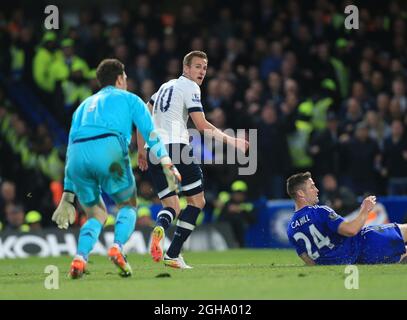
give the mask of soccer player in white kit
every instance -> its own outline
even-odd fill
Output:
[[[169,189],[165,177],[160,169],[159,165],[150,149],[144,150],[144,140],[138,134],[138,160],[139,166],[142,171],[148,170],[152,178],[154,187],[161,201],[163,208],[158,214],[155,227],[153,231],[150,252],[154,261],[158,262],[163,259],[165,265],[176,268],[187,269],[192,268],[185,263],[180,253],[183,244],[194,229],[199,214],[205,205],[202,170],[194,158],[192,152],[192,148],[189,143],[189,135],[187,129],[187,122],[190,117],[198,130],[235,147],[245,153],[249,145],[246,140],[232,137],[225,134],[206,120],[201,101],[201,94],[200,87],[206,75],[208,60],[206,53],[199,51],[192,51],[183,58],[183,73],[178,79],[174,79],[164,83],[148,102],[156,128],[182,178],[182,193],[186,196],[187,206],[181,213],[178,195]],[[177,227],[171,244],[164,257],[161,245],[161,240],[164,236],[165,231],[178,215]]]

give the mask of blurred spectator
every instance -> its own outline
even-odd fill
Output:
[[[107,55],[108,49],[106,40],[104,34],[104,25],[100,22],[95,22],[91,24],[89,38],[80,43],[83,50],[79,53],[81,53],[88,64],[90,68],[96,68],[100,61],[104,59]]]
[[[218,37],[214,36],[210,36],[207,42],[207,46],[206,51],[207,54],[210,59],[210,65],[212,68],[219,69],[222,58],[224,55],[224,50]]]
[[[283,49],[281,43],[277,41],[275,41],[270,44],[268,51],[268,55],[261,61],[260,70],[260,74],[262,78],[263,79],[267,79],[268,75],[272,72],[280,72],[282,63],[283,61]]]
[[[12,42],[10,48],[10,54],[11,60],[10,69],[12,75],[12,79],[17,81],[21,80],[31,85],[33,81],[32,64],[33,58],[35,51],[35,46],[34,31],[32,26],[29,24],[21,27],[21,30],[13,32],[11,32]]]
[[[369,83],[370,80],[372,76],[372,67],[369,61],[365,60],[362,60],[359,66],[359,71],[361,79],[363,83]]]
[[[218,19],[215,20],[217,21],[212,27],[211,34],[213,34],[220,39],[221,43],[222,42],[226,41],[229,37],[231,37],[235,35],[236,29],[235,25],[233,22],[233,18],[231,9],[226,7],[222,7],[218,12]]]
[[[397,100],[400,106],[402,112],[406,112],[407,110],[407,97],[406,92],[405,83],[402,78],[398,77],[392,83],[392,87],[393,99]]]
[[[170,80],[175,78],[179,77],[179,74],[181,74],[180,66],[181,66],[180,60],[176,58],[172,58],[168,60],[166,71],[166,79]]]
[[[206,109],[207,112],[210,112],[217,108],[221,108],[223,100],[222,101],[221,93],[220,82],[216,77],[208,81],[207,89],[207,93],[204,98],[204,105]]]
[[[155,89],[155,85],[154,82],[150,79],[145,79],[141,84],[141,90],[140,95],[144,102],[145,101],[147,103],[155,92],[158,90]]]
[[[374,104],[373,103],[372,99],[367,95],[365,90],[365,86],[362,81],[355,81],[352,86],[352,93],[351,98],[353,98],[357,100],[359,104],[363,111],[364,112],[365,112],[372,109]]]
[[[33,77],[36,84],[44,93],[52,93],[55,87],[55,80],[51,72],[50,66],[56,61],[57,57],[57,41],[56,43],[57,37],[55,33],[50,31],[46,31],[43,36],[41,45],[38,48],[33,59]]]
[[[165,61],[169,61],[172,59],[179,59],[179,55],[177,51],[177,38],[172,35],[167,35],[164,37],[162,49],[163,59]],[[211,59],[211,65],[212,63],[212,57]],[[178,71],[177,76],[179,73]]]
[[[195,34],[194,30],[198,30],[201,26],[200,22],[199,15],[197,15],[197,7],[193,6],[190,4],[185,4],[180,9],[180,13],[176,22],[174,30],[174,34],[176,34],[179,40],[183,43],[190,43]]]
[[[150,34],[157,34],[161,32],[162,31],[160,23],[158,20],[157,9],[154,5],[153,3],[145,2],[141,2],[138,7],[136,14],[135,20],[141,22],[146,28]]]
[[[404,128],[402,122],[399,120],[393,120],[391,127],[391,136],[386,139],[384,143],[383,175],[388,178],[388,193],[391,195],[403,195],[407,194],[407,141]]]
[[[108,26],[107,37],[107,43],[110,51],[115,50],[115,48],[124,43],[125,41],[123,34],[123,30],[119,24],[114,24],[109,27]]]
[[[91,23],[93,19],[93,14],[91,9],[86,8],[82,10],[81,10],[78,15],[79,21],[78,31],[77,31],[81,42],[84,43],[88,42],[90,40],[92,31],[91,30]]]
[[[247,198],[246,194],[248,190],[248,187],[246,183],[240,180],[234,181],[231,186],[231,196],[229,201],[225,204],[219,217],[219,221],[229,222],[235,235],[236,239],[240,248],[245,246],[245,231],[248,225],[255,223],[256,217],[253,204],[249,202],[247,202]]]
[[[127,45],[123,44],[125,43],[120,43],[114,48],[114,52],[113,56],[124,64],[124,65],[128,65],[129,63],[129,51]]]
[[[210,202],[211,207],[212,205],[213,217],[213,221],[214,221],[218,220],[221,213],[225,205],[230,199],[230,193],[227,191],[222,191],[218,193],[216,199],[213,199],[211,204]],[[207,208],[208,206],[208,201],[207,203]]]
[[[286,175],[290,172],[290,158],[286,136],[282,124],[278,119],[277,113],[274,106],[272,104],[268,104],[261,110],[261,119],[257,125],[258,129],[258,148],[259,164],[258,173],[261,179],[263,188],[263,194],[270,199],[275,199],[284,198],[285,194],[285,190],[284,183]]]
[[[321,84],[324,79],[335,79],[335,70],[331,63],[331,56],[329,46],[327,42],[321,40],[316,46],[316,51],[314,54],[312,67],[313,79],[314,83]],[[319,15],[319,11],[315,11],[314,15],[315,19],[318,13]],[[321,20],[322,23],[322,17]]]
[[[319,132],[325,129],[327,125],[327,117],[328,113],[336,112],[338,110],[335,110],[336,100],[337,92],[336,94],[337,87],[335,82],[331,79],[327,78],[321,82],[321,87],[318,94],[314,95],[312,101],[313,105],[312,110],[312,124],[314,132]]]
[[[74,40],[67,38],[61,42],[61,46],[63,55],[52,63],[51,63],[49,67],[55,82],[56,97],[57,101],[54,106],[59,108],[53,111],[59,120],[61,124],[66,124],[68,130],[70,124],[70,119],[73,112],[71,109],[77,106],[82,101],[92,94],[88,82],[88,78],[91,77],[89,68],[86,62],[81,58],[75,54],[74,45]]]
[[[373,97],[375,97],[383,91],[385,90],[385,80],[382,72],[378,71],[374,71],[372,74],[369,87],[369,94]]]
[[[25,218],[25,223],[29,226],[29,230],[32,231],[38,231],[42,229],[42,227],[41,223],[42,217],[41,213],[35,210],[30,210],[32,211],[27,212]]]
[[[378,193],[378,183],[377,185],[378,172],[381,159],[380,151],[377,143],[369,137],[369,131],[366,123],[360,121],[356,127],[355,136],[344,145],[344,158],[346,163],[347,169],[345,177],[347,178],[350,188],[358,195],[362,195],[367,192],[374,194]]]
[[[289,121],[285,121],[287,126],[286,128],[289,133],[288,138],[288,144],[293,168],[293,171],[310,171],[313,165],[313,160],[309,152],[309,145],[313,129],[312,122],[313,103],[310,98],[298,105],[297,99],[294,95],[290,95],[291,99],[287,99],[282,103],[281,107],[284,117]]]
[[[194,145],[194,153],[197,149],[201,149],[201,157],[203,161],[208,160],[209,164],[206,164],[203,169],[206,175],[205,182],[208,191],[206,194],[209,198],[216,197],[213,193],[222,190],[228,189],[231,183],[235,178],[237,169],[235,165],[222,165],[212,164],[213,159],[219,157],[226,159],[227,153],[227,148],[224,148],[222,141],[213,140],[207,141],[211,144],[206,144],[204,138],[204,144],[201,144],[201,135],[197,139],[193,138],[192,143],[199,140],[199,146]],[[208,114],[208,119],[211,123],[222,131],[227,129],[226,116],[225,112],[222,109],[218,108]]]
[[[0,221],[4,222],[6,217],[5,210],[7,205],[9,204],[13,204],[17,202],[16,195],[16,186],[14,182],[5,180],[7,181],[2,182],[0,189]]]
[[[380,93],[377,97],[377,103],[376,101],[378,115],[380,118],[386,122],[386,124],[390,125],[391,121],[390,111],[389,110],[390,102],[390,98],[388,94],[384,93]]]
[[[161,67],[166,65],[168,61],[163,61],[163,56],[161,52],[161,46],[160,41],[156,38],[151,38],[148,40],[147,47],[147,51],[146,51],[150,64],[149,62],[149,67],[153,74],[159,79],[163,79],[165,76],[165,68]]]
[[[133,79],[128,79],[127,82],[127,91],[134,93],[136,93],[138,91],[138,87],[136,83]],[[140,95],[141,97],[141,94]]]
[[[29,231],[29,226],[25,224],[25,214],[24,209],[21,205],[17,205],[12,203],[8,203],[5,208],[6,220],[6,224],[3,230],[6,231],[16,231],[25,232]]]
[[[325,174],[322,179],[322,186],[321,190],[320,203],[328,206],[335,210],[339,215],[343,216],[347,215],[357,208],[359,204],[355,195],[351,190],[344,186],[338,186],[338,182],[334,175],[330,174]]]
[[[363,120],[363,111],[358,100],[354,98],[349,98],[346,103],[345,108],[345,113],[342,119],[341,120],[341,132],[346,135],[348,140],[354,134],[356,125]]]
[[[403,120],[403,113],[401,109],[400,101],[398,99],[394,98],[390,101],[389,109],[390,115],[393,120],[397,119],[398,120]]]
[[[340,140],[339,142],[340,132],[338,126],[338,119],[334,112],[330,112],[327,117],[327,128],[318,133],[314,134],[310,144],[310,152],[313,158],[314,164],[313,172],[318,181],[327,173],[332,173],[336,175],[340,174]]]
[[[263,101],[272,101],[277,107],[283,101],[282,80],[280,74],[276,72],[270,72],[268,76],[267,87],[264,94],[263,99]]]
[[[366,112],[364,121],[365,121],[368,127],[369,131],[369,137],[378,142],[380,149],[383,150],[384,140],[391,134],[391,130],[389,125],[386,123],[384,119],[379,117],[378,113],[375,111],[371,110]]]
[[[32,140],[32,150],[39,154],[48,154],[51,150],[53,147],[53,143],[50,134],[46,125],[44,124],[39,124],[36,129],[35,134]]]
[[[148,55],[144,54],[139,54],[141,55],[137,55],[134,59],[134,63],[130,66],[128,68],[128,77],[134,79],[137,83],[139,85],[148,79],[153,79],[155,83],[156,81],[157,80],[153,78],[153,74],[150,68],[150,61]]]
[[[310,70],[312,62],[309,49],[312,45],[312,38],[308,25],[302,24],[298,27],[296,35],[295,40],[292,44],[294,50],[297,54],[301,58],[299,62],[302,70],[304,70],[304,74],[308,74],[312,71]]]

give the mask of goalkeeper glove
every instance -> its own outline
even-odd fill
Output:
[[[167,156],[166,156],[162,158],[161,159],[161,163],[163,168],[163,172],[166,178],[169,190],[172,191],[179,192],[179,185],[181,182],[182,178],[178,170],[177,169],[172,163],[171,159]]]
[[[56,222],[58,228],[63,229],[67,229],[69,225],[74,223],[75,219],[76,213],[74,205],[74,198],[75,196],[73,192],[64,191],[61,199],[59,204],[52,217],[52,221]]]

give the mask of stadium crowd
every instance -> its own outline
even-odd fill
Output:
[[[407,195],[407,42],[407,8],[402,1],[381,1],[381,6],[364,3],[359,6],[359,30],[344,29],[344,8],[349,1],[243,0],[198,2],[194,5],[180,3],[170,11],[156,2],[138,2],[136,6],[122,7],[115,15],[94,7],[79,11],[74,19],[63,21],[60,31],[47,31],[37,26],[42,24],[21,7],[0,12],[0,42],[3,48],[0,58],[1,77],[0,98],[0,221],[4,228],[23,230],[22,226],[34,223],[50,226],[50,217],[62,193],[61,185],[65,151],[63,146],[56,143],[55,133],[46,121],[38,125],[21,109],[8,88],[22,82],[32,90],[61,128],[68,133],[71,115],[80,101],[98,90],[94,69],[103,58],[115,56],[125,64],[130,90],[147,101],[162,83],[181,74],[182,58],[189,50],[203,50],[208,54],[209,62],[207,76],[202,87],[202,102],[208,119],[220,129],[258,128],[258,170],[254,176],[238,176],[234,165],[203,165],[207,199],[206,220],[233,217],[233,212],[219,214],[225,208],[230,209],[230,192],[234,201],[232,184],[237,181],[246,194],[241,201],[254,200],[261,196],[270,199],[286,198],[285,180],[291,173],[310,170],[320,186],[323,202],[336,205],[337,213],[345,215],[355,208],[356,197],[368,192],[380,195]],[[142,203],[147,207],[157,201],[147,177],[137,169],[135,143],[133,167],[136,173]],[[239,220],[253,223],[252,210]],[[244,210],[233,210],[244,215]]]

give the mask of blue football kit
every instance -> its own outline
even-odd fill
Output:
[[[307,206],[295,212],[287,228],[287,233],[289,241],[295,248],[298,255],[305,253],[317,264],[322,265],[345,264],[363,264],[394,263],[399,262],[400,258],[406,251],[404,242],[399,227],[395,224],[389,224],[367,227],[362,228],[356,236],[348,237],[338,234],[339,225],[346,220],[340,216],[332,209],[326,206],[316,206]]]
[[[132,172],[128,152],[133,126],[137,127],[148,145],[158,158],[169,155],[155,130],[151,116],[145,103],[135,94],[108,85],[92,96],[83,101],[74,114],[70,131],[65,172],[64,189],[72,191],[77,195],[81,203],[88,206],[96,204],[99,200],[101,188],[116,202],[121,202],[129,199],[135,193],[135,185],[134,176]]]

